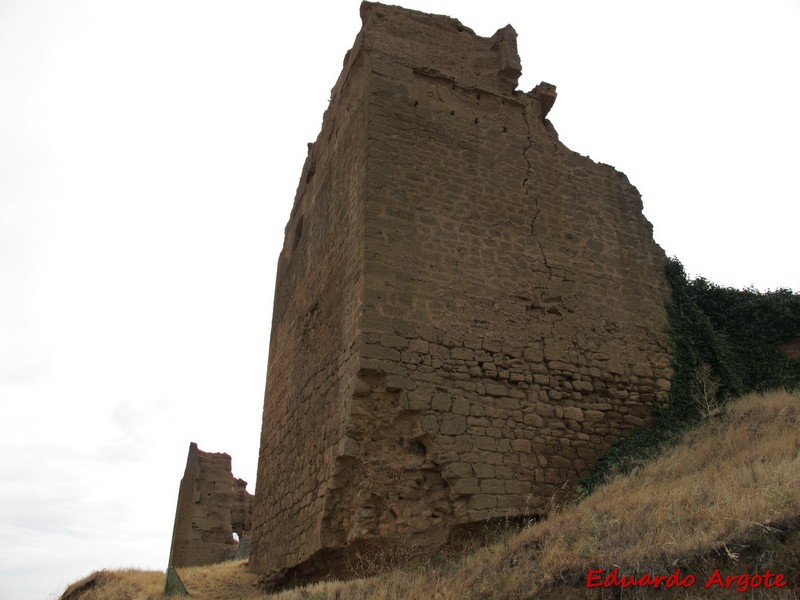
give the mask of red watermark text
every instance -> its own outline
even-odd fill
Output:
[[[701,583],[705,589],[715,588],[726,589],[734,589],[739,592],[745,592],[751,589],[762,588],[784,588],[788,583],[785,575],[767,570],[763,573],[734,575],[722,575],[718,569],[704,582],[698,582],[693,574],[683,574],[679,568],[669,575],[657,575],[646,573],[642,575],[621,575],[617,567],[610,571],[602,569],[588,570],[586,588],[630,588],[634,587],[669,588],[691,588],[697,583]]]

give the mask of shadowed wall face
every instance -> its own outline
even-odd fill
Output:
[[[668,296],[664,253],[655,243],[637,191],[623,174],[563,147],[546,116],[555,101],[555,87],[543,83],[527,94],[515,89],[521,69],[514,30],[508,26],[483,39],[453,19],[364,2],[363,25],[336,86],[318,140],[310,147],[279,263],[255,505],[252,568],[274,578],[345,573],[354,551],[404,548],[424,553],[449,543],[460,527],[493,518],[543,514],[549,501],[569,492],[616,439],[650,420],[652,406],[667,399],[671,375],[664,304]]]
[[[246,481],[239,479],[235,480],[231,473],[231,456],[223,453],[211,453],[200,451],[195,443],[190,443],[185,472],[180,484],[169,564],[175,567],[188,567],[215,563],[234,558],[238,547],[232,536],[235,532],[240,540],[249,539],[252,516],[252,495],[246,491]]]

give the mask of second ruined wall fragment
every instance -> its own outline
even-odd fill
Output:
[[[224,453],[202,452],[193,441],[189,448],[185,471],[180,486],[168,566],[187,567],[211,564],[231,559],[236,555],[237,546],[232,535],[236,533],[240,541],[249,539],[252,522],[253,496],[246,491],[246,481],[234,478],[231,472],[231,456]]]

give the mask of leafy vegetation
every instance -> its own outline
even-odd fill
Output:
[[[750,288],[742,290],[716,285],[701,277],[689,281],[681,262],[671,258],[667,266],[667,275],[674,294],[668,308],[674,355],[673,364],[675,371],[671,404],[676,404],[685,412],[684,418],[695,417],[690,408],[692,404],[692,380],[697,369],[708,363],[720,382],[719,392],[725,397],[732,397],[747,393],[781,388],[794,389],[800,384],[800,361],[790,360],[780,349],[781,344],[800,338],[800,295],[787,289],[763,292]]]

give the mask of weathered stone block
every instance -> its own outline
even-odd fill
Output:
[[[444,476],[452,479],[473,477],[474,474],[472,464],[465,462],[454,462],[449,464],[444,468],[443,473]]]
[[[497,506],[497,496],[493,494],[476,494],[470,498],[468,505],[470,509],[477,510],[492,508]]]
[[[469,399],[462,397],[458,397],[453,401],[452,408],[452,412],[459,415],[470,415],[471,408]]]
[[[479,461],[474,463],[473,464],[473,469],[477,477],[483,479],[493,478],[495,475],[495,471],[496,467],[490,464],[484,463]]]
[[[382,359],[394,361],[400,361],[401,354],[397,349],[389,348],[376,344],[366,344],[362,350],[362,357],[367,358]]]
[[[406,348],[408,345],[408,340],[405,338],[397,335],[391,334],[384,334],[379,336],[380,344],[384,346],[393,348],[402,349]]]
[[[585,410],[584,413],[584,420],[591,422],[602,422],[604,419],[604,413],[598,410]]]
[[[523,418],[524,424],[537,428],[544,427],[545,423],[543,417],[538,414],[532,413],[526,413]]]
[[[481,491],[490,494],[501,494],[505,493],[505,485],[503,481],[498,479],[489,479],[485,480],[481,480],[480,485]]]
[[[508,391],[507,387],[503,385],[491,383],[487,383],[485,387],[486,393],[491,396],[496,396],[498,397],[506,395]]]
[[[463,415],[447,414],[442,417],[440,432],[445,435],[458,435],[464,433],[467,427],[466,423],[466,419]]]
[[[432,408],[432,401],[429,393],[419,390],[408,392],[407,397],[407,409],[415,411],[423,411]]]
[[[523,452],[527,453],[531,452],[531,444],[529,440],[523,439],[517,439],[512,441],[512,447],[515,452]]]
[[[385,379],[385,387],[387,391],[412,390],[416,389],[417,385],[412,379],[398,375],[387,375]]]
[[[480,493],[480,489],[477,478],[469,477],[456,480],[452,487],[453,493],[461,495],[471,495]]]
[[[455,360],[463,360],[467,361],[469,360],[473,360],[474,354],[472,350],[467,348],[453,348],[451,351],[451,358]]]
[[[421,354],[423,355],[428,353],[429,347],[429,342],[421,339],[413,339],[408,342],[408,351]]]

